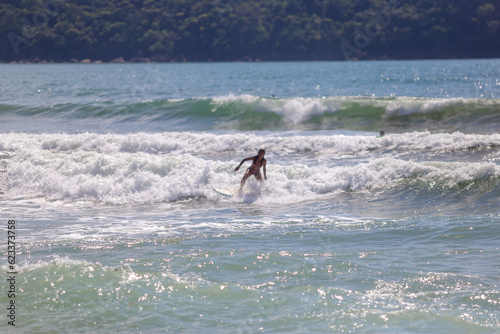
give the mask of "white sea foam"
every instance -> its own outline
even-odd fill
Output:
[[[218,196],[212,191],[212,187],[236,187],[242,175],[233,171],[240,159],[254,154],[259,147],[267,150],[269,180],[260,188],[253,191],[262,194],[256,198],[249,195],[237,197],[233,201],[265,201],[269,203],[292,203],[346,191],[361,191],[388,187],[409,178],[423,177],[450,184],[499,177],[499,167],[495,162],[499,156],[500,135],[434,134],[423,132],[392,134],[377,139],[374,135],[325,135],[321,133],[288,135],[249,133],[239,134],[189,133],[174,132],[157,134],[139,133],[126,135],[114,134],[0,134],[5,165],[2,188],[7,198],[38,198],[60,201],[89,201],[113,204],[174,202],[185,199],[200,198],[216,200]],[[462,150],[469,152],[472,148],[492,151],[483,162],[449,162],[413,161],[407,157],[435,154],[450,154]],[[247,186],[254,187],[255,182],[251,178]],[[363,158],[351,162],[350,157]]]
[[[272,111],[276,113],[285,117],[285,119],[288,123],[297,124],[303,122],[308,119],[314,116],[321,115],[327,113],[333,113],[339,109],[340,109],[340,106],[337,108],[330,106],[326,104],[321,100],[309,98],[297,98],[285,101],[284,105],[278,107]]]
[[[261,193],[260,197],[252,198],[250,194],[233,200],[265,201],[269,203],[292,203],[345,191],[361,191],[387,187],[412,177],[428,178],[440,182],[457,183],[499,177],[500,167],[492,161],[472,162],[415,162],[399,158],[411,151],[449,151],[466,149],[472,145],[487,148],[500,145],[500,135],[480,135],[416,133],[383,137],[334,135],[280,137],[275,135],[261,136],[254,134],[233,134],[221,135],[197,133],[167,133],[163,134],[104,135],[88,134],[70,135],[60,134],[26,135],[17,134],[1,135],[4,147],[13,154],[8,160],[4,190],[8,197],[38,197],[49,200],[68,201],[94,201],[111,204],[173,202],[188,198],[204,198],[215,200],[218,196],[212,191],[212,187],[237,186],[242,174],[232,171],[240,159],[248,154],[255,154],[256,148],[265,147],[268,151],[268,181],[259,189],[253,189]],[[349,154],[354,156],[367,155],[365,162],[358,161],[354,166],[344,159]],[[224,158],[218,158],[222,151],[232,152]],[[385,155],[377,155],[376,150],[381,150]],[[316,152],[312,158],[307,157],[311,152]],[[255,182],[251,178],[249,188]],[[387,155],[388,150],[396,153]]]
[[[253,152],[262,147],[274,154],[304,152],[319,152],[345,154],[367,152],[380,149],[420,150],[451,151],[478,147],[487,148],[500,146],[500,134],[485,135],[456,133],[446,134],[434,134],[427,132],[416,132],[401,134],[392,134],[379,139],[373,136],[334,135],[317,132],[310,136],[306,133],[290,136],[286,133],[274,134],[247,133],[227,134],[178,132],[163,133],[103,134],[86,133],[82,134],[0,134],[0,144],[2,148],[2,156],[8,160],[14,155],[35,153],[36,152],[67,153],[84,151],[107,154],[126,153],[143,153],[156,155],[201,154],[212,154],[224,152]],[[216,154],[213,159],[218,159]]]

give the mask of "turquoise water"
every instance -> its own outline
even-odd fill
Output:
[[[1,332],[50,333],[500,333],[500,210],[500,60],[495,60],[273,63],[0,65],[0,181],[2,229],[4,235],[0,303],[5,311],[0,326]],[[233,172],[242,159],[256,154],[259,148],[266,149],[268,180],[261,184],[250,178],[243,193],[227,199],[212,189],[237,187],[244,171]],[[8,220],[16,220],[15,298],[9,297],[7,238]],[[8,324],[7,307],[15,299],[15,328]]]

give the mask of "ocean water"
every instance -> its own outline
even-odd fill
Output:
[[[0,305],[3,310],[0,331],[6,333],[500,333],[500,59],[420,61],[165,64],[0,64],[0,203],[2,258],[0,262]],[[247,164],[234,173],[241,159],[255,155],[260,147],[266,150],[268,180],[261,183],[249,178],[242,194],[229,198],[217,194],[212,188],[237,188]]]

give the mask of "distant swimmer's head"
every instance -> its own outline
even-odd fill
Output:
[[[258,155],[264,156],[265,154],[265,150],[264,149],[260,149],[258,152]]]

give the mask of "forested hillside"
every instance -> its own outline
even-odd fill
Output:
[[[2,0],[0,7],[0,61],[68,61],[72,60],[109,61],[121,57],[126,61],[226,61],[249,60],[313,60],[455,58],[500,57],[500,0],[417,0],[413,1],[393,0],[384,1],[380,0]]]

